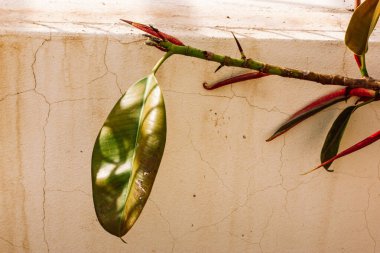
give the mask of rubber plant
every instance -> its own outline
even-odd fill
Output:
[[[146,45],[155,47],[166,53],[148,75],[135,83],[128,90],[116,103],[100,130],[93,149],[92,162],[92,183],[94,204],[98,220],[105,230],[114,235],[121,238],[129,231],[139,216],[149,196],[163,155],[166,136],[166,115],[163,94],[154,75],[164,61],[173,55],[182,55],[219,63],[217,70],[224,66],[231,66],[249,69],[254,71],[212,84],[204,83],[204,88],[209,90],[218,88],[232,83],[250,79],[261,78],[272,75],[311,81],[324,85],[337,85],[343,88],[317,99],[294,114],[275,131],[266,141],[272,141],[306,119],[331,106],[352,97],[358,97],[356,104],[343,110],[336,119],[327,135],[320,154],[321,164],[310,171],[323,167],[328,171],[333,171],[329,168],[335,160],[365,147],[380,139],[380,130],[349,148],[338,153],[341,140],[351,115],[360,108],[380,99],[380,80],[375,80],[369,76],[365,62],[365,56],[369,48],[368,40],[378,20],[380,13],[380,5],[379,0],[366,0],[354,11],[346,32],[345,39],[346,46],[353,52],[362,77],[358,79],[335,75],[330,75],[282,67],[268,64],[246,57],[238,40],[233,35],[242,57],[238,59],[191,47],[182,43],[179,39],[164,33],[153,27],[126,20],[121,20],[147,33]]]

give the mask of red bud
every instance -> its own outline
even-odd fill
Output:
[[[176,45],[183,46],[185,45],[182,42],[176,38],[172,36],[162,32],[158,32],[158,31],[153,29],[152,27],[142,24],[127,20],[121,19],[121,21],[125,22],[131,25],[136,28],[145,32],[152,35],[153,36],[159,38],[163,38],[172,43]]]

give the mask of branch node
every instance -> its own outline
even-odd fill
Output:
[[[223,65],[228,66],[232,65],[231,64],[232,58],[228,56],[225,56],[223,60]]]
[[[247,59],[248,58],[242,60],[244,60],[244,61],[242,65],[242,67],[247,68],[248,68],[250,60],[251,61],[253,60],[249,58]]]
[[[163,40],[154,36],[147,34],[143,34],[144,37],[146,37],[151,41],[156,42],[154,43],[159,43],[163,41]]]
[[[349,87],[346,87],[345,90],[345,95],[344,93],[345,97],[345,102],[347,102],[347,101],[350,97],[350,93],[353,88]]]
[[[374,99],[375,101],[380,100],[380,90],[376,90],[375,92]]]
[[[202,52],[206,59],[207,60],[212,60],[212,57],[215,55],[211,52],[207,51],[204,51]]]
[[[264,73],[268,73],[269,69],[269,68],[268,64],[263,63],[262,66],[259,71]],[[285,69],[287,68],[284,68],[283,71],[284,76],[288,77],[288,72],[290,72]]]
[[[150,40],[145,41],[145,45],[156,47],[158,49],[164,52],[168,52],[168,49],[161,46],[160,47],[159,41],[157,42],[156,40],[152,40],[148,39]]]

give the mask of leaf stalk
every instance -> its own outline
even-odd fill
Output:
[[[156,64],[153,68],[152,71],[153,74],[156,74],[157,71],[164,62],[172,55],[174,54],[170,52],[167,52]]]

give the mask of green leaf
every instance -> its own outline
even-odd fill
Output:
[[[350,106],[343,110],[334,122],[328,133],[323,146],[321,153],[321,162],[323,163],[328,160],[335,156],[338,152],[339,147],[342,137],[352,113],[357,109],[357,106]],[[327,171],[331,164],[331,163],[324,165],[324,167]]]
[[[344,150],[335,156],[328,160],[322,163],[313,169],[305,173],[303,173],[304,175],[316,170],[323,166],[325,166],[328,164],[330,164],[336,160],[340,158],[350,154],[359,150],[379,140],[380,138],[380,131],[377,131],[368,137],[350,147]]]
[[[371,34],[374,29],[379,18],[380,12],[380,5],[379,0],[366,0],[355,10],[352,16],[347,29],[345,37],[345,42],[348,48],[352,50],[355,54],[360,55],[365,54],[368,48],[368,40]]]
[[[163,95],[157,83],[156,77],[152,74],[134,84],[118,101],[110,113],[100,131],[96,140],[92,156],[92,179],[93,199],[97,218],[105,230],[114,235],[120,237],[126,234],[136,221],[140,214],[148,198],[152,188],[164,150],[166,135],[166,115]]]
[[[337,159],[337,155],[341,139],[351,116],[354,111],[363,106],[367,105],[376,100],[377,99],[373,98],[369,99],[364,99],[364,102],[358,104],[358,102],[363,100],[359,99],[354,106],[350,106],[343,110],[339,116],[337,117],[329,131],[322,149],[321,152],[321,164],[319,167],[323,166],[327,170],[329,171],[328,167],[329,168],[333,161],[333,160]],[[332,162],[326,162],[331,161]]]

